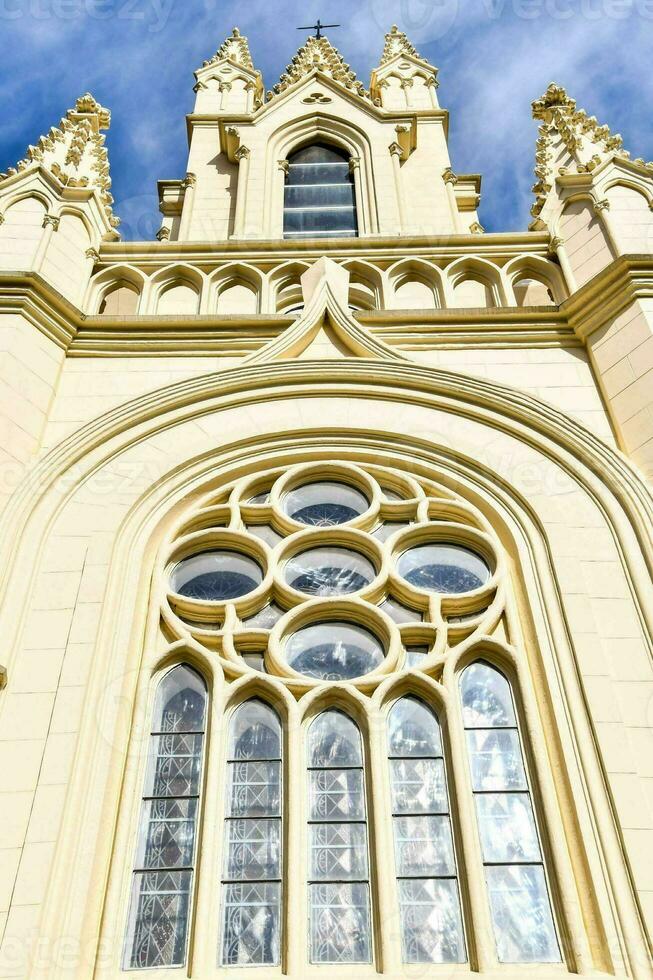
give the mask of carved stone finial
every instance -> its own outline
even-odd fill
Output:
[[[169,240],[170,236],[170,230],[167,226],[162,226],[156,233],[156,238],[161,242]]]
[[[395,156],[402,157],[403,155],[403,150],[401,146],[398,142],[392,142],[388,148],[391,156]]]
[[[237,162],[239,162],[244,159],[249,158],[251,151],[247,146],[242,145],[235,151],[234,156]]]
[[[197,175],[189,171],[182,182],[182,186],[185,190],[195,186],[197,181]]]
[[[214,56],[203,63],[203,68],[223,60],[229,60],[246,68],[253,71],[254,67],[250,51],[247,37],[242,35],[237,27],[232,29],[232,33],[223,43]]]
[[[385,36],[384,48],[379,67],[383,67],[398,55],[410,56],[422,60],[414,46],[409,40],[406,34],[397,27],[397,25],[392,25],[391,30]]]
[[[319,38],[313,36],[308,38],[305,44],[298,50],[269,97],[283,93],[287,88],[317,69],[324,73],[347,89],[355,92],[363,98],[370,98],[362,84],[358,81],[354,72],[327,38],[323,36]]]
[[[457,176],[449,166],[443,170],[442,175],[443,181],[447,184],[456,184],[458,180]]]
[[[91,115],[97,117],[99,129],[107,129],[110,127],[111,117],[110,111],[99,104],[92,94],[87,92],[76,100],[74,109],[68,111],[67,117],[71,118],[76,115]]]
[[[530,212],[537,218],[541,212],[558,176],[569,174],[590,174],[611,155],[626,157],[627,153],[622,148],[622,138],[617,134],[612,134],[607,126],[599,125],[596,118],[577,108],[575,100],[571,99],[561,86],[551,83],[542,97],[531,104],[534,118],[541,120],[536,147],[536,160],[535,173],[537,180],[532,188],[537,198]]]
[[[73,189],[82,188],[97,192],[108,226],[115,227],[120,223],[112,212],[113,197],[110,192],[111,183],[105,137],[100,131],[110,126],[110,112],[99,104],[89,92],[77,99],[74,107],[68,110],[65,116],[33,145],[28,147],[25,157],[15,166],[0,175],[0,182],[13,179],[19,174],[39,168],[45,171],[62,187]]]
[[[576,104],[575,100],[569,98],[565,89],[561,86],[554,83],[550,83],[546,91],[542,97],[532,103],[533,117],[537,119],[544,119],[547,113],[554,108],[558,108],[571,111],[575,110]]]

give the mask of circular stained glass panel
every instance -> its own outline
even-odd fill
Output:
[[[194,599],[213,601],[222,601],[237,598],[253,591],[262,582],[263,573],[259,564],[250,557],[234,551],[223,550],[207,552],[193,556],[182,561],[174,568],[172,575],[172,587],[176,593]]]
[[[383,646],[376,636],[365,628],[346,622],[331,621],[304,627],[291,636],[286,643],[286,654],[289,665],[297,671],[308,676],[333,681],[352,679],[366,674],[377,668],[383,661],[385,654]]]
[[[332,547],[320,547],[305,551],[293,557],[286,563],[284,575],[288,584],[295,589],[306,594],[321,596],[330,596],[347,594],[358,591],[370,583],[375,578],[375,569],[372,563],[359,552],[344,548]]]
[[[328,527],[345,523],[365,512],[369,506],[369,501],[363,493],[351,486],[339,482],[323,481],[304,485],[288,492],[285,496],[283,504],[285,512],[294,520],[306,525],[321,527]]]
[[[478,554],[460,545],[444,543],[420,545],[410,549],[400,556],[397,565],[398,572],[406,581],[417,588],[436,593],[451,594],[470,592],[483,586],[490,579],[490,570],[487,564]]]

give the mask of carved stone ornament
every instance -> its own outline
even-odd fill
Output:
[[[59,229],[60,222],[60,218],[56,216],[47,214],[43,218],[42,227],[45,228],[48,226],[51,226],[55,232]]]
[[[156,232],[156,237],[160,242],[169,240],[170,236],[170,230],[167,226],[163,226]]]
[[[319,92],[316,92],[311,94],[301,101],[305,104],[330,104],[333,100],[329,97]]]
[[[100,105],[90,93],[84,93],[60,121],[58,127],[52,127],[47,134],[40,137],[36,144],[28,146],[25,157],[15,166],[0,174],[0,183],[17,175],[41,167],[52,175],[62,187],[77,188],[86,188],[97,191],[109,225],[114,229],[121,222],[112,212],[113,197],[110,192],[111,183],[105,137],[100,131],[109,128],[111,119],[109,110]]]
[[[542,97],[532,103],[533,117],[541,121],[536,146],[535,183],[532,188],[536,198],[531,210],[532,217],[538,217],[555,182],[557,176],[576,173],[589,173],[611,156],[628,157],[628,153],[624,150],[622,137],[618,134],[613,135],[608,127],[597,122],[596,118],[577,108],[575,100],[571,99],[562,86],[551,83]],[[566,152],[566,157],[559,154],[561,142]]]
[[[254,65],[252,60],[247,37],[242,35],[236,26],[230,35],[224,42],[213,57],[203,63],[203,68],[224,60],[229,60],[250,70],[254,70]]]
[[[345,88],[354,92],[365,99],[369,99],[369,95],[365,90],[363,85],[357,79],[354,72],[325,36],[318,37],[309,37],[306,42],[297,52],[268,97],[271,98],[282,93],[288,88],[317,69],[330,77]]]
[[[443,181],[447,184],[456,184],[458,180],[457,175],[452,171],[451,167],[448,167],[443,170],[442,175]]]

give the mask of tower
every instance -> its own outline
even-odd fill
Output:
[[[448,150],[449,114],[439,103],[438,72],[394,25],[367,88],[327,37],[310,37],[267,92],[247,39],[236,28],[196,73],[186,170],[158,183],[162,223],[154,241],[123,241],[113,211],[105,136],[111,115],[88,93],[0,179],[0,636],[0,813],[0,977],[56,980],[149,976],[233,977],[440,977],[444,971],[546,978],[593,974],[651,980],[653,808],[651,802],[653,591],[651,576],[653,165],[629,158],[620,141],[554,84],[532,106],[538,123],[534,220],[523,232],[485,232],[479,220],[481,176],[456,172]]]

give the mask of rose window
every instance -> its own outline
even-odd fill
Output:
[[[500,557],[491,531],[471,508],[442,487],[388,467],[333,463],[299,465],[240,480],[203,500],[197,512],[180,528],[170,548],[165,575],[166,599],[163,616],[178,637],[188,633],[219,657],[228,676],[254,670],[273,674],[298,691],[325,682],[353,683],[371,691],[388,673],[410,669],[429,669],[441,661],[449,647],[497,618],[500,608],[498,564]]]

